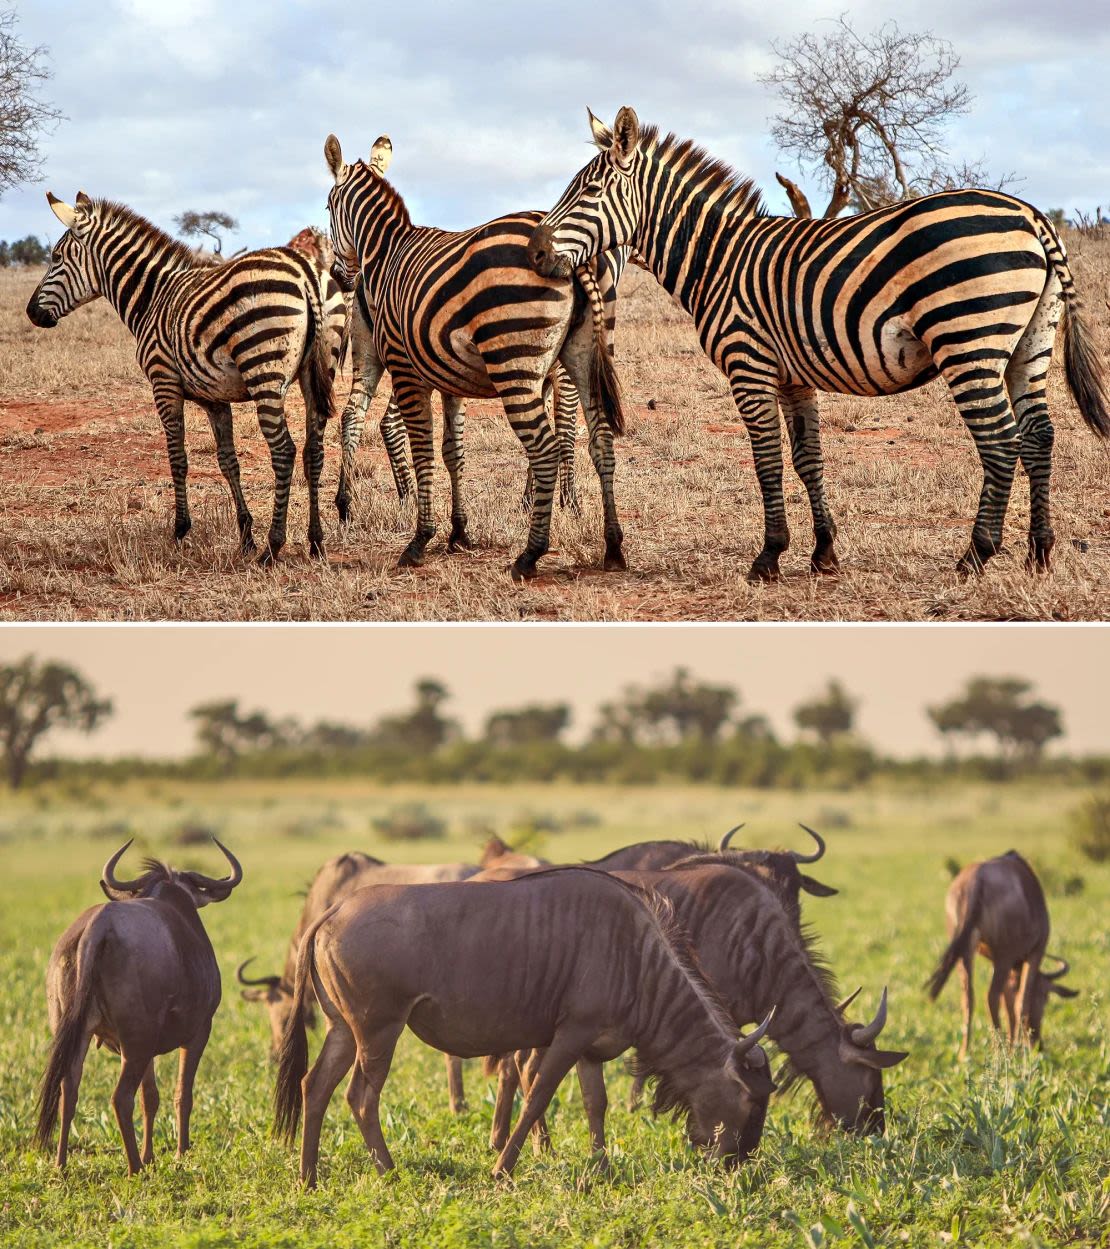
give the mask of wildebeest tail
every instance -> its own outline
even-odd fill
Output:
[[[321,923],[333,913],[333,906],[305,931],[298,952],[292,1004],[280,1045],[274,1100],[274,1120],[273,1135],[291,1144],[294,1140],[301,1113],[301,1084],[308,1067],[308,1049],[305,1010],[307,996],[312,990],[312,982],[315,972],[315,935]]]
[[[594,329],[594,341],[590,359],[590,386],[592,403],[601,413],[614,434],[624,434],[625,422],[619,378],[609,348],[602,297],[596,276],[588,264],[577,268],[576,274],[589,301]]]
[[[1063,245],[1055,229],[1047,219],[1038,214],[1037,221],[1042,245],[1061,285],[1065,306],[1064,329],[1064,360],[1066,380],[1073,397],[1087,425],[1099,437],[1110,438],[1110,401],[1104,363],[1095,350]]]
[[[970,952],[969,946],[974,932],[978,924],[981,901],[979,881],[977,876],[972,885],[968,896],[966,909],[962,920],[952,937],[935,971],[926,983],[929,995],[932,1000],[936,999],[957,962],[966,957]]]
[[[76,959],[76,971],[73,992],[65,1007],[53,1040],[46,1068],[41,1082],[38,1100],[38,1117],[34,1137],[35,1145],[42,1148],[49,1147],[58,1116],[62,1082],[88,1044],[87,1022],[92,991],[92,978],[97,952],[103,938],[98,914],[86,928],[78,943]]]

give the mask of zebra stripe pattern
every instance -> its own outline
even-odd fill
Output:
[[[430,400],[432,389],[444,395],[444,458],[452,482],[452,523],[448,549],[470,546],[462,485],[464,465],[461,410],[463,397],[498,397],[526,452],[536,485],[528,543],[511,570],[516,579],[535,576],[537,560],[548,550],[551,508],[560,455],[545,409],[543,388],[557,361],[563,365],[585,403],[591,455],[601,483],[605,515],[605,568],[624,568],[623,537],[614,500],[612,435],[623,428],[619,391],[606,338],[605,302],[612,294],[625,257],[603,257],[575,281],[540,277],[528,262],[525,247],[541,213],[512,214],[468,231],[452,232],[414,226],[401,197],[382,175],[392,146],[384,136],[375,145],[369,161],[346,165],[338,140],[329,135],[324,152],[335,183],[327,200],[338,269],[350,284],[361,270],[373,326],[374,368],[389,371],[410,442],[417,479],[417,531],[401,558],[401,564],[418,564],[436,530],[431,495],[433,458]],[[590,281],[598,287],[597,297],[586,292]]]
[[[317,495],[323,460],[323,430],[333,408],[332,379],[345,329],[346,313],[337,283],[296,249],[276,248],[242,254],[224,263],[204,263],[189,249],[123,205],[79,194],[73,207],[47,194],[53,212],[67,229],[52,252],[49,268],[29,301],[27,315],[35,325],[48,329],[76,308],[100,296],[107,297],[136,341],[138,362],[149,380],[165,434],[175,497],[175,539],[182,540],[192,526],[187,502],[184,403],[187,399],[204,408],[214,433],[218,463],[234,498],[242,552],[253,553],[252,517],[243,494],[234,444],[231,403],[252,400],[269,447],[275,479],[273,515],[262,563],[272,561],[285,543],[288,498],[296,451],[285,417],[285,393],[296,378],[307,406],[303,461],[310,497],[309,544],[313,556],[325,555]]]
[[[1065,317],[1065,366],[1070,389],[1089,427],[1100,437],[1110,436],[1110,404],[1101,364],[1093,353],[1062,243],[1042,212],[1000,191],[966,190],[940,193],[844,219],[804,220],[767,216],[752,185],[690,142],[645,126],[625,107],[611,129],[590,115],[595,144],[602,150],[577,175],[532,237],[529,254],[540,273],[566,273],[615,245],[633,245],[659,281],[694,316],[705,352],[725,374],[752,443],[765,517],[764,544],[748,575],[753,580],[774,579],[789,541],[782,487],[782,453],[777,406],[787,420],[793,464],[809,495],[815,535],[812,571],[836,572],[835,526],[824,492],[816,392],[888,396],[943,376],[983,462],[983,485],[969,548],[956,566],[962,575],[979,570],[999,548],[1016,463],[1020,460],[1030,480],[1031,514],[1027,566],[1047,569],[1054,538],[1050,521],[1049,490],[1054,433],[1046,401],[1046,379],[1058,324]]]

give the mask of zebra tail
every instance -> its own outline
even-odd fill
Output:
[[[333,366],[327,332],[327,324],[323,308],[318,284],[310,282],[308,286],[308,303],[313,332],[308,361],[309,373],[309,388],[313,404],[320,420],[325,423],[335,416],[335,399],[333,381]]]
[[[926,983],[930,999],[935,1000],[941,991],[956,963],[968,955],[971,938],[978,923],[981,903],[981,892],[978,877],[972,885],[964,918],[948,945],[936,969]]]
[[[92,993],[92,975],[97,953],[103,937],[97,915],[86,928],[78,943],[76,959],[76,973],[73,992],[66,1006],[54,1037],[46,1068],[39,1088],[37,1121],[34,1137],[35,1146],[42,1148],[49,1147],[59,1112],[61,1085],[87,1041],[86,1037],[87,1021]]]
[[[591,354],[590,373],[591,400],[601,412],[613,433],[619,436],[625,432],[625,423],[620,382],[607,341],[603,302],[595,274],[586,264],[575,271],[589,300],[594,324],[594,348]]]
[[[1061,284],[1065,303],[1064,336],[1064,360],[1066,380],[1073,397],[1086,423],[1095,435],[1102,438],[1110,437],[1110,396],[1103,362],[1093,348],[1090,329],[1086,321],[1063,246],[1054,228],[1046,219],[1038,219],[1042,229],[1042,241],[1048,258]]]

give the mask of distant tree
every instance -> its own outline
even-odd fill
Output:
[[[822,743],[827,744],[837,737],[851,733],[854,726],[854,719],[858,701],[847,694],[838,681],[830,679],[823,694],[799,706],[794,710],[793,717],[799,729],[815,733]]]
[[[196,735],[203,752],[213,756],[225,764],[230,764],[242,754],[289,745],[296,731],[292,721],[277,725],[259,710],[240,715],[238,700],[220,700],[192,707],[188,716],[197,722]]]
[[[39,98],[38,90],[52,75],[45,63],[46,50],[43,46],[27,47],[16,34],[17,16],[13,9],[0,11],[0,196],[9,189],[33,180],[41,168],[39,141],[42,134],[49,133],[63,116],[59,110]]]
[[[57,727],[89,733],[113,713],[112,701],[99,698],[91,685],[78,671],[64,664],[50,661],[40,663],[29,654],[16,664],[0,665],[0,738],[8,782],[13,789],[18,788],[24,781],[32,752],[44,736]]]
[[[1068,223],[1065,212],[1063,208],[1054,208],[1046,211],[1045,215],[1059,234]]]
[[[949,702],[927,709],[927,714],[939,732],[947,738],[989,736],[995,739],[1000,753],[1039,758],[1048,742],[1065,734],[1059,709],[1046,703],[1029,700],[1032,684],[1021,677],[974,677],[968,681],[962,694]]]
[[[733,688],[694,681],[686,668],[675,668],[670,678],[656,686],[643,689],[632,686],[626,688],[619,700],[601,705],[593,734],[595,740],[637,742],[650,741],[659,742],[697,740],[708,742],[718,739],[730,719],[733,709],[739,701],[739,694]]]
[[[217,256],[222,255],[223,232],[236,232],[239,228],[239,222],[227,213],[216,211],[199,212],[188,210],[174,217],[173,220],[182,236],[188,238],[208,237],[213,240],[213,251]]]
[[[415,688],[416,704],[412,712],[383,718],[375,728],[374,736],[381,744],[404,747],[416,751],[433,751],[460,735],[457,722],[443,716],[440,709],[451,698],[448,689],[437,679],[425,678],[417,682]]]
[[[328,752],[336,751],[353,750],[366,744],[369,735],[366,730],[346,724],[320,721],[304,732],[299,744],[306,749]]]
[[[0,268],[15,265],[42,266],[48,262],[51,250],[41,239],[29,234],[23,239],[10,242],[0,242]]]
[[[952,168],[940,163],[943,132],[952,119],[968,111],[972,98],[966,86],[952,77],[960,62],[950,43],[927,32],[903,32],[893,19],[869,34],[858,33],[844,13],[826,34],[807,33],[788,43],[772,45],[780,62],[759,80],[775,89],[785,106],[771,121],[771,135],[782,151],[813,171],[830,196],[822,215],[831,219],[850,206],[863,210],[954,185],[982,185],[988,178],[980,165]],[[813,216],[807,196],[793,181],[777,173],[797,217]]]
[[[501,748],[527,743],[558,741],[561,735],[569,725],[571,718],[570,708],[565,704],[544,705],[532,705],[493,712],[487,720],[485,728],[485,740],[492,745]]]

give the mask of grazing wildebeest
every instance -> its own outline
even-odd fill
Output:
[[[1056,959],[1062,965],[1052,973],[1041,972],[1040,963],[1045,956],[1050,927],[1044,892],[1030,865],[1013,849],[1000,857],[968,865],[957,874],[946,894],[946,919],[950,942],[927,985],[931,999],[936,999],[956,963],[960,964],[964,998],[964,1028],[958,1059],[966,1059],[971,1037],[973,1002],[973,963],[976,949],[994,963],[988,995],[988,1005],[995,1030],[1000,1030],[999,999],[1005,999],[1010,1040],[1013,1045],[1024,1035],[1039,1046],[1044,1007],[1050,992],[1069,999],[1079,993],[1058,983],[1070,968],[1066,960]]]
[[[845,1022],[841,1013],[847,1002],[837,1006],[833,981],[809,938],[800,934],[771,889],[754,877],[726,865],[688,861],[660,871],[616,873],[620,879],[665,897],[692,946],[698,963],[737,1029],[776,1008],[766,1032],[790,1058],[792,1079],[801,1074],[812,1081],[825,1118],[833,1125],[857,1133],[881,1133],[884,1128],[884,1097],[881,1071],[905,1059],[906,1053],[877,1051],[874,1043],[886,1020],[887,1000],[885,988],[875,1017],[867,1026]],[[516,1083],[512,1064],[502,1062],[491,1145],[500,1147]],[[522,1079],[527,1088],[534,1055],[529,1060]]]
[[[486,843],[479,861],[481,870],[509,869],[514,870],[532,870],[552,866],[548,860],[520,851],[507,843],[497,835],[492,835]]]
[[[599,1064],[634,1046],[644,1067],[658,1078],[656,1106],[685,1112],[689,1139],[721,1159],[738,1161],[756,1146],[772,1084],[765,1056],[751,1037],[741,1038],[691,959],[665,905],[652,894],[590,869],[563,866],[511,881],[382,888],[361,891],[324,915],[306,934],[298,958],[295,992],[298,1003],[313,989],[329,1028],[320,1054],[310,1073],[303,1018],[295,1011],[284,1036],[275,1099],[275,1131],[292,1140],[303,1108],[301,1179],[315,1184],[322,1118],[335,1087],[354,1063],[347,1099],[379,1172],[394,1166],[380,1127],[378,1104],[397,1040],[406,1025],[427,1043],[450,1053],[477,1056],[541,1047],[546,1051],[514,1130],[496,1162],[494,1175],[512,1172],[524,1138],[571,1067],[578,1063],[593,1147],[603,1152],[605,1103]],[[497,975],[490,975],[490,950],[498,951]]]
[[[115,869],[130,840],[105,863],[101,886],[110,901],[87,909],[69,926],[54,948],[47,970],[48,1013],[54,1039],[40,1091],[36,1143],[47,1148],[61,1107],[61,1126],[56,1165],[64,1167],[85,1056],[91,1037],[121,1056],[121,1071],[111,1100],[127,1156],[129,1175],[153,1160],[153,1124],[159,1101],[153,1057],[180,1048],[179,1080],[175,1098],[179,1156],[188,1149],[193,1082],[221,996],[221,981],[213,948],[197,912],[201,906],[225,900],[242,879],[242,869],[232,853],[217,840],[233,871],[222,880],[145,859],[141,876],[131,881],[117,879]],[[142,1155],[137,1148],[133,1117],[135,1093],[141,1086],[144,1126]]]
[[[244,999],[265,1002],[271,1029],[271,1054],[276,1058],[288,1018],[293,1008],[293,990],[298,949],[305,932],[328,909],[358,889],[381,884],[418,884],[465,880],[479,871],[476,866],[464,863],[432,864],[389,864],[358,851],[338,855],[323,865],[309,887],[297,926],[288,946],[283,974],[249,978],[244,974],[250,959],[240,965],[237,974],[240,983],[248,987],[241,992]],[[466,1108],[461,1059],[447,1054],[446,1061],[450,1109],[459,1114]],[[316,1024],[313,1000],[310,994],[302,1003],[305,1022],[310,1028]]]

